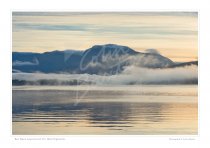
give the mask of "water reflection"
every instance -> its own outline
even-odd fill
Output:
[[[136,95],[131,96],[125,101],[120,92],[116,94],[112,93],[106,101],[101,101],[104,92],[96,92],[102,95],[100,96],[91,94],[91,100],[87,101],[90,95],[87,95],[85,99],[81,100],[78,104],[75,104],[74,96],[71,91],[58,93],[50,91],[13,91],[13,134],[197,134],[197,103],[193,102],[180,103],[170,102],[154,102],[148,101],[135,102]],[[149,100],[151,99],[147,96],[138,96],[138,99]],[[112,101],[117,100],[119,101]]]

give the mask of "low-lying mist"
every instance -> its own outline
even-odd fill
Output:
[[[174,68],[156,69],[142,68],[134,66],[128,66],[122,71],[124,72],[114,75],[101,75],[79,74],[69,74],[65,73],[59,74],[52,73],[48,74],[42,73],[13,73],[13,81],[16,82],[25,82],[19,84],[26,85],[79,85],[85,84],[108,85],[121,85],[144,84],[197,84],[198,80],[198,68],[195,64],[190,66],[180,67]],[[16,83],[17,85],[20,83]],[[13,85],[15,85],[14,82]]]

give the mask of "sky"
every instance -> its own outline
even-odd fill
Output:
[[[163,55],[175,61],[188,61],[197,60],[198,56],[198,14],[195,12],[13,12],[12,17],[12,45],[13,51],[26,52],[44,52],[48,51],[72,49],[77,50],[85,50],[95,45],[112,44],[125,45],[137,51],[143,52],[147,49],[156,49]]]

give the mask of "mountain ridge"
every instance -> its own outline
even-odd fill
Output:
[[[184,64],[177,64],[168,58],[156,52],[152,53],[145,53],[136,51],[129,47],[120,45],[112,44],[107,44],[103,45],[95,45],[88,49],[83,51],[73,50],[67,50],[61,51],[57,50],[48,52],[41,53],[25,52],[12,52],[12,61],[13,65],[12,67],[14,71],[31,72],[58,73],[62,72],[75,73],[102,74],[108,73],[109,74],[113,74],[120,73],[125,67],[130,65],[134,65],[138,67],[153,68],[173,68],[177,66],[181,66]],[[189,61],[187,65],[190,65]]]

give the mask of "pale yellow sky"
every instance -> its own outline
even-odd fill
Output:
[[[116,13],[91,13],[49,12],[42,13],[44,12],[13,12],[13,51],[30,52],[42,52],[56,50],[67,50],[65,49],[84,50],[89,48],[94,45],[107,44],[111,43],[114,44],[118,44],[128,46],[135,50],[142,51],[149,48],[157,49],[161,54],[170,58],[175,61],[186,61],[197,60],[198,40],[198,22],[197,13],[183,12],[154,12]]]

